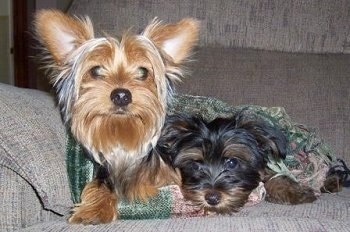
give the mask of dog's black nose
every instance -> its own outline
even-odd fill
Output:
[[[221,199],[221,194],[217,192],[210,192],[205,195],[205,199],[207,203],[214,206],[215,205],[219,204]]]
[[[121,107],[126,106],[132,102],[132,95],[130,91],[126,89],[121,88],[117,88],[111,92],[110,98],[115,105]]]

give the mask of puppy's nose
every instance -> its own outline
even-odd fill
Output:
[[[217,192],[210,192],[205,195],[205,199],[207,203],[214,206],[215,205],[219,204],[221,199],[221,194]]]
[[[110,98],[115,105],[121,107],[126,106],[132,102],[132,95],[130,91],[126,89],[121,88],[117,88],[111,92]]]

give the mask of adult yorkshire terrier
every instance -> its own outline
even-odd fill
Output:
[[[184,19],[174,24],[163,24],[156,20],[150,23],[140,35],[127,33],[119,41],[109,36],[95,38],[91,21],[88,17],[82,18],[73,17],[54,10],[44,10],[37,13],[35,19],[35,28],[37,36],[43,47],[45,67],[49,69],[49,76],[57,93],[58,101],[63,120],[74,136],[84,147],[98,166],[94,179],[86,185],[81,195],[81,203],[74,208],[69,223],[107,223],[117,218],[116,202],[122,197],[130,201],[138,199],[143,201],[157,193],[157,188],[173,178],[172,173],[160,159],[151,156],[147,159],[148,154],[156,144],[163,126],[168,102],[172,96],[174,82],[178,81],[183,75],[180,65],[188,56],[198,37],[199,22],[190,18]]]
[[[266,200],[276,203],[285,204],[297,204],[311,202],[317,199],[311,187],[302,186],[287,176],[279,175],[267,168],[267,159],[279,160],[286,158],[287,139],[281,130],[260,119],[246,116],[243,110],[230,118],[218,118],[210,122],[206,121],[199,117],[182,114],[169,116],[166,122],[156,150],[162,157],[164,161],[180,172],[182,180],[181,188],[183,195],[195,205],[203,208],[206,212],[211,211],[224,214],[239,211],[247,202],[249,196],[254,189],[258,187],[260,182],[264,182],[264,186],[266,190]]]

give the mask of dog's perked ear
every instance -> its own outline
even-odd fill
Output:
[[[91,21],[88,17],[82,19],[64,14],[63,12],[56,10],[40,10],[35,15],[34,26],[36,37],[42,46],[42,53],[40,58],[48,72],[48,77],[50,81],[56,89],[58,102],[59,103],[62,117],[65,124],[69,124],[71,117],[71,110],[77,95],[80,79],[78,74],[82,69],[78,66],[80,58],[84,52],[78,51],[86,42],[94,39],[94,33]]]
[[[35,25],[35,31],[42,43],[50,53],[57,64],[64,62],[65,58],[75,49],[83,43],[88,40],[94,38],[94,33],[91,21],[88,17],[81,19],[67,15],[62,12],[54,10],[42,10],[37,12],[35,16],[34,27]]]
[[[250,132],[254,136],[258,143],[259,148],[263,151],[264,154],[271,154],[276,159],[280,158],[285,159],[287,150],[287,139],[281,129],[271,125],[267,122],[261,119],[260,120],[254,119],[256,120],[245,119],[239,116],[235,118],[237,127],[242,128]]]
[[[150,39],[157,47],[164,51],[167,55],[171,57],[173,62],[177,64],[181,63],[184,59],[188,57],[192,48],[198,40],[199,28],[199,21],[195,19],[191,18],[186,18],[174,24],[163,24],[155,19],[151,24],[147,26],[143,33],[143,35]]]

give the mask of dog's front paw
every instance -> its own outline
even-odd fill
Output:
[[[115,193],[110,191],[106,185],[93,181],[86,185],[83,191],[81,196],[82,202],[75,207],[71,216],[69,219],[69,222],[75,224],[92,224],[109,223],[117,218],[117,213],[116,209],[117,197]]]
[[[107,223],[111,222],[116,219],[116,214],[115,207],[105,207],[105,205],[94,206],[92,207],[88,205],[79,205],[74,208],[74,211],[68,221],[73,224],[96,224]]]
[[[306,186],[302,186],[298,183],[292,180],[286,176],[277,176],[279,177],[273,178],[265,183],[266,195],[266,200],[273,203],[282,204],[291,204],[293,205],[314,202],[317,198],[314,192],[311,188]]]

